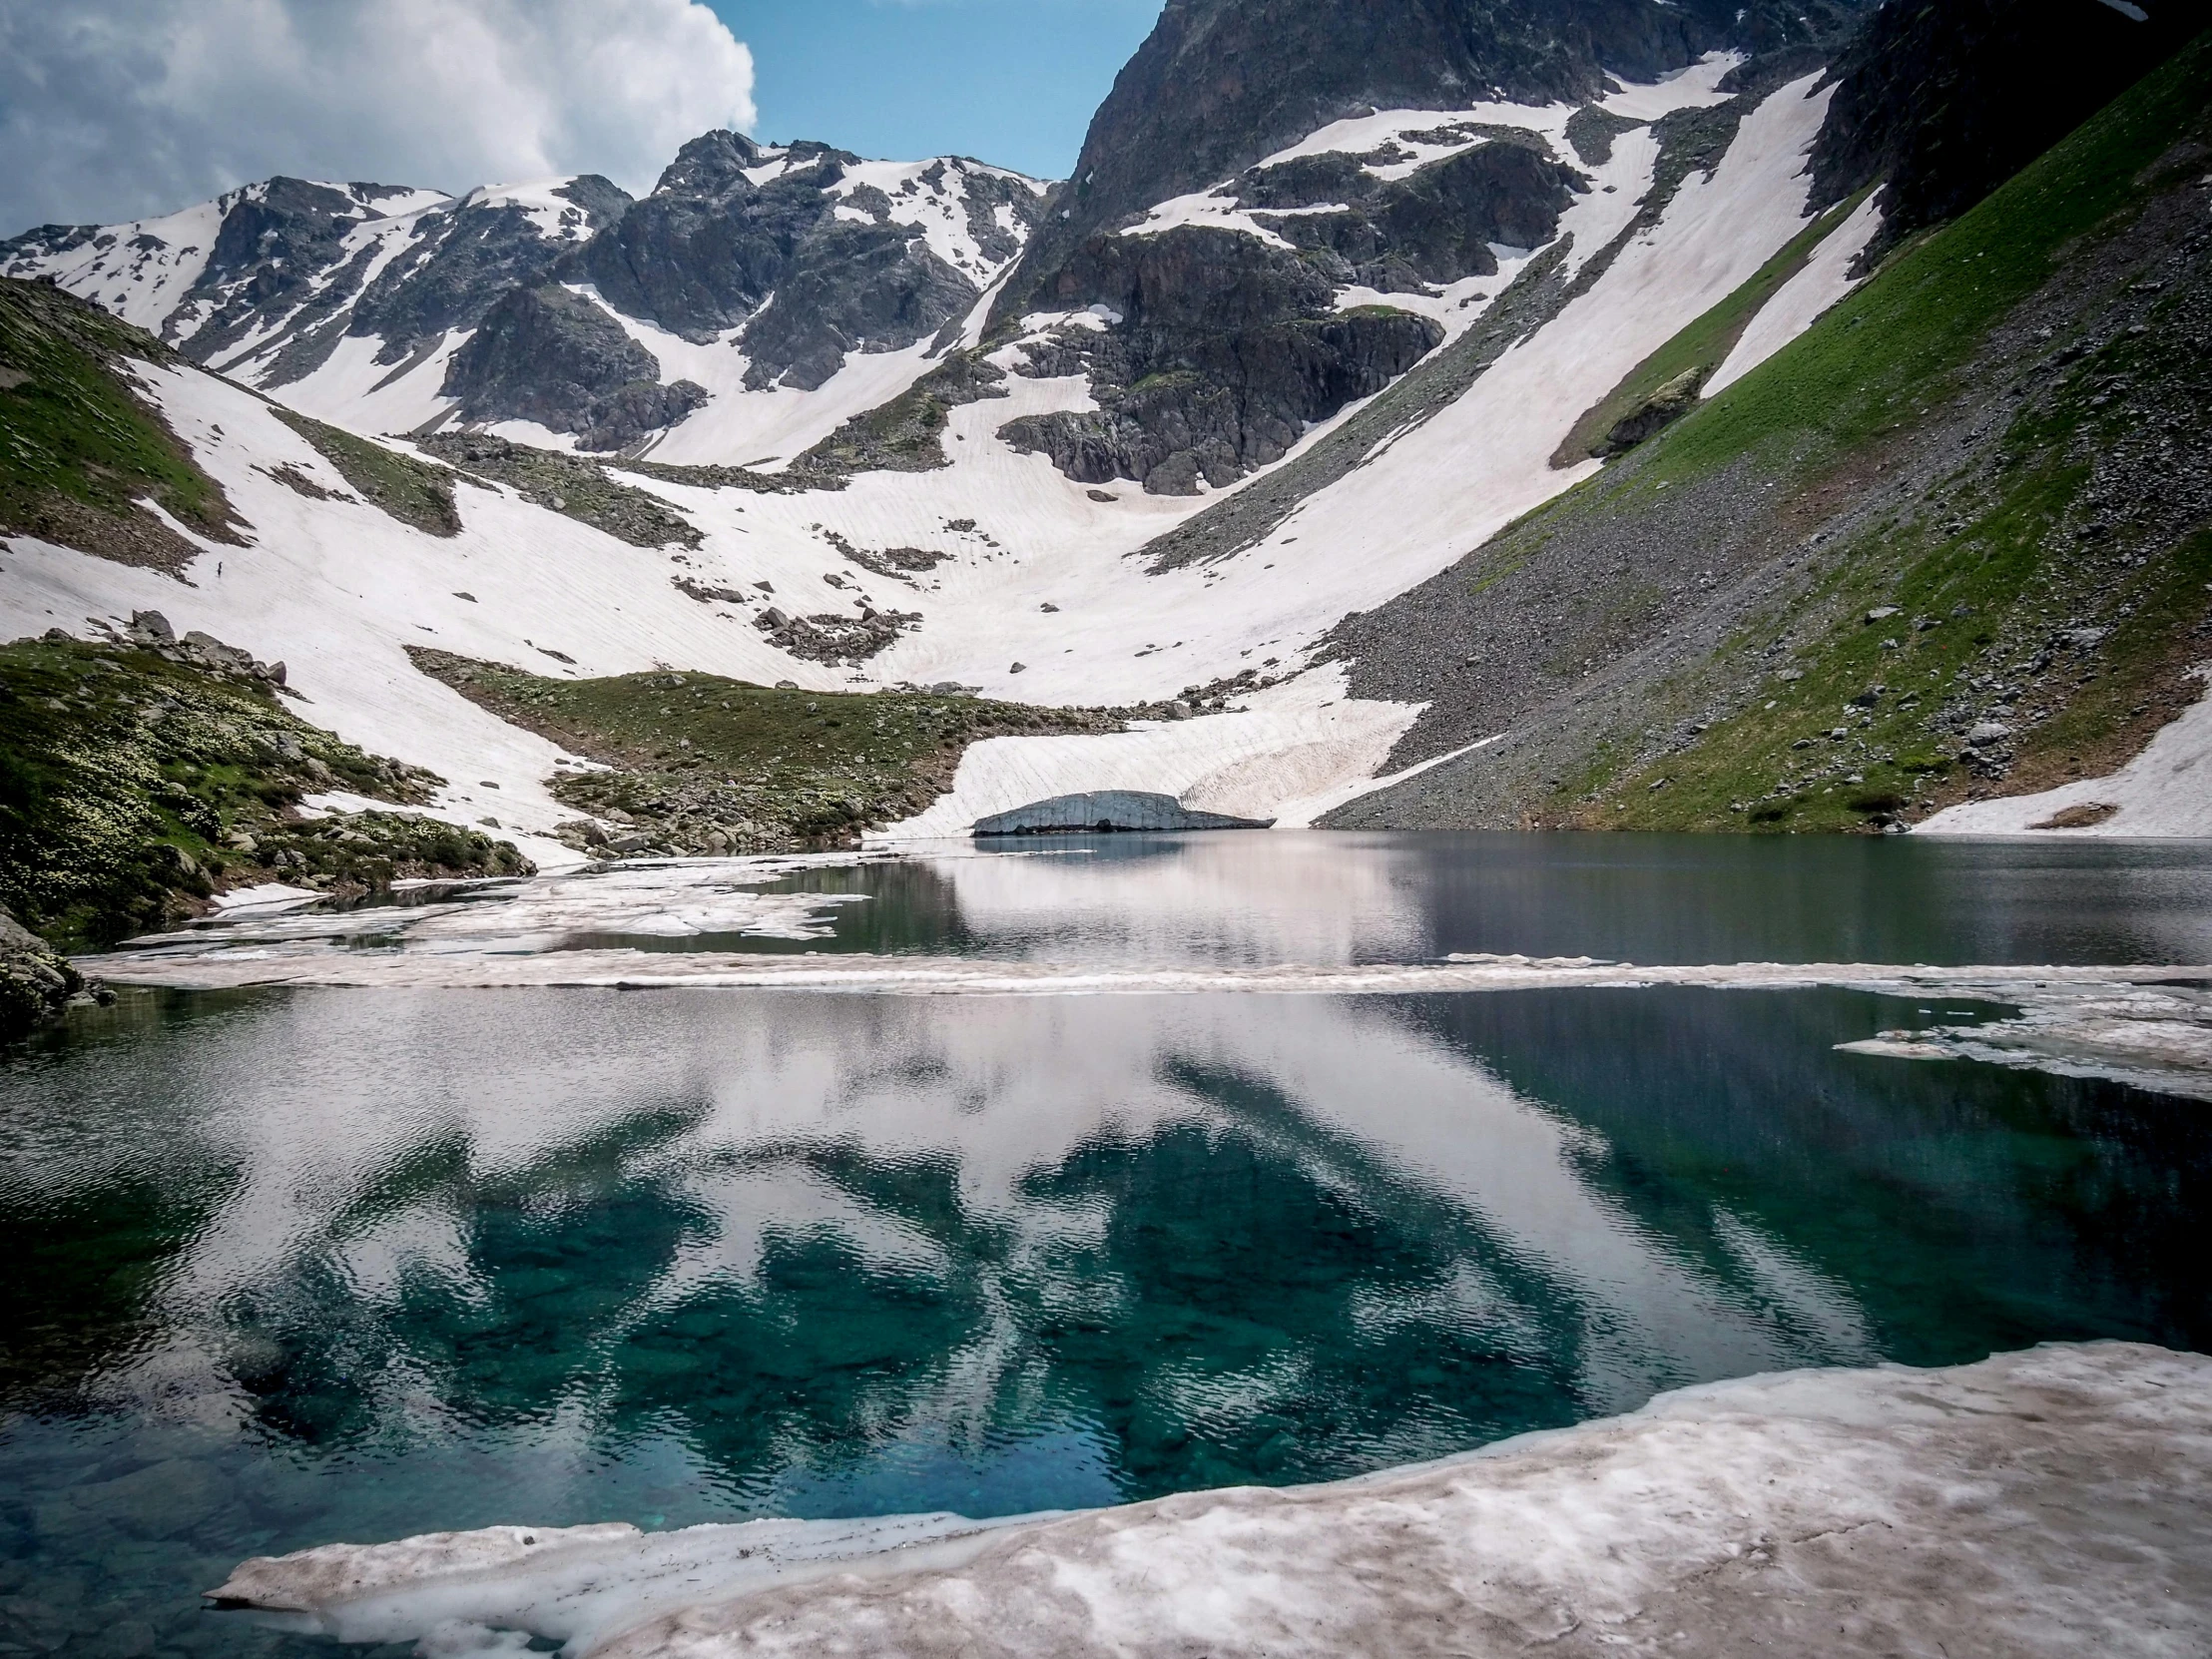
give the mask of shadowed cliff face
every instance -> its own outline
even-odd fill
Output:
[[[2212,7],[2203,0],[2146,0],[2140,5],[2080,0],[1893,0],[1882,7],[1836,65],[1840,84],[1812,156],[1817,207],[1837,203],[1877,179],[1885,180],[1883,230],[1864,258],[1869,265],[1913,232],[1961,214],[2212,22]]]
[[[555,282],[505,292],[449,362],[441,390],[462,397],[461,414],[465,421],[523,418],[578,435],[580,448],[615,450],[681,418],[706,400],[705,390],[687,379],[661,385],[659,360],[604,310]]]
[[[1060,277],[1057,303],[1072,308],[1097,302],[1122,318],[1106,332],[1064,329],[1052,348],[1031,357],[1041,371],[1069,372],[1069,357],[1089,371],[1098,411],[1022,417],[1001,430],[1018,447],[1046,452],[1067,476],[1090,483],[1121,477],[1141,480],[1150,493],[1192,494],[1201,476],[1218,487],[1283,456],[1308,425],[1386,385],[1442,339],[1442,328],[1426,317],[1374,306],[1341,312],[1332,308],[1333,285],[1311,261],[1241,233],[1187,226],[1155,237],[1099,236],[1087,242]]]
[[[1658,5],[1655,0],[1571,0],[1541,7],[1508,0],[1173,0],[1095,118],[1077,169],[1007,283],[992,326],[1011,330],[1018,317],[1089,310],[1095,319],[1022,344],[1035,374],[1087,373],[1096,411],[1023,417],[1003,431],[1017,446],[1044,452],[1078,482],[1138,479],[1149,493],[1186,494],[1280,459],[1308,427],[1384,388],[1447,335],[1431,316],[1354,300],[1405,293],[1437,298],[1439,286],[1499,272],[1498,250],[1540,248],[1557,238],[1561,213],[1591,185],[1566,152],[1539,134],[1469,121],[1414,128],[1401,138],[1462,147],[1407,172],[1398,165],[1419,154],[1387,141],[1371,154],[1323,153],[1259,165],[1335,121],[1390,109],[1461,111],[1484,101],[1594,100],[1618,79],[1653,80],[1724,47],[1805,72],[1857,13],[1854,5]],[[1259,235],[1191,227],[1128,235],[1152,208],[1201,192],[1249,211]]]

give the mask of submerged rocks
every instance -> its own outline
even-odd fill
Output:
[[[11,1039],[60,1014],[73,996],[84,989],[84,981],[65,956],[22,925],[6,907],[0,904],[0,1041]]]

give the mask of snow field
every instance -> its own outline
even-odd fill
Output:
[[[1800,271],[1791,276],[1754,315],[1728,356],[1704,384],[1700,396],[1709,397],[1741,377],[1808,329],[1817,318],[1855,287],[1848,269],[1879,231],[1882,215],[1872,195],[1821,241]]]
[[[65,288],[96,301],[126,321],[158,336],[203,273],[231,196],[163,217],[110,227],[77,249],[52,259],[21,258],[7,265],[4,275],[25,278],[51,275]],[[156,239],[162,247],[142,249],[136,245],[142,237]]]
[[[951,409],[939,471],[860,474],[842,491],[788,495],[702,490],[625,475],[685,511],[706,537],[698,551],[635,549],[503,492],[459,486],[464,531],[448,542],[418,534],[361,504],[306,502],[257,469],[282,458],[337,486],[304,443],[246,395],[190,373],[149,373],[166,408],[259,531],[254,550],[210,549],[190,572],[197,589],[28,542],[18,543],[0,613],[21,632],[149,607],[291,666],[309,715],[351,740],[453,779],[439,812],[534,834],[567,815],[543,793],[551,747],[502,726],[408,666],[400,646],[420,643],[550,673],[611,674],[667,666],[826,689],[952,681],[1000,698],[1059,705],[1154,702],[1250,668],[1266,678],[1297,674],[1329,627],[1435,574],[1504,523],[1585,475],[1547,466],[1560,435],[1637,361],[1757,269],[1802,223],[1802,155],[1827,105],[1809,78],[1766,99],[1712,175],[1687,179],[1661,221],[1555,320],[1507,353],[1454,405],[1383,440],[1357,471],[1305,501],[1265,544],[1225,561],[1150,576],[1132,553],[1205,507],[1215,492],[1159,498],[1124,480],[1094,491],[995,436],[1016,415],[1092,406],[1086,381],[1008,374],[1004,396]],[[1349,700],[1335,668],[1239,700],[1250,710],[1106,737],[991,740],[970,750],[948,798],[892,834],[956,833],[977,815],[1084,788],[1165,789],[1195,807],[1301,825],[1367,787],[1418,709]],[[927,371],[926,348],[859,356],[819,392],[744,392],[745,354],[725,340],[701,345],[623,318],[673,377],[707,384],[714,401],[654,447],[656,460],[776,465]],[[347,339],[284,400],[355,430],[405,431],[450,407],[436,392],[456,336],[396,380],[371,339]],[[749,620],[771,604],[794,614],[873,608],[921,613],[920,627],[853,670],[791,660],[768,646]],[[1579,265],[1632,218],[1657,154],[1648,129],[1626,133],[1564,218]],[[1376,145],[1401,129],[1501,120],[1556,133],[1570,108],[1392,112],[1331,127],[1275,157]],[[1852,221],[1749,329],[1729,367],[1779,345],[1834,292]],[[1630,88],[1607,99],[1635,116],[1713,100],[1730,60],[1715,57],[1655,88]],[[861,548],[918,547],[953,557],[907,582],[862,571],[835,551],[832,532]],[[1433,299],[1391,295],[1463,330],[1511,279],[1513,266]],[[944,205],[967,164],[948,163],[944,195],[899,192],[931,164],[865,164],[849,181]],[[676,576],[743,592],[745,601],[700,604],[673,588]],[[496,192],[549,211],[553,182]],[[570,440],[515,423],[509,435],[565,448]],[[1027,318],[1032,335],[1061,322],[1104,324],[1083,315]],[[561,863],[574,855],[539,839],[531,855]],[[1351,408],[1301,440],[1318,442]]]

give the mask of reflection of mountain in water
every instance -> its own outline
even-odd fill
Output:
[[[661,1443],[742,1507],[987,1507],[1138,1496],[1211,1483],[1323,1479],[1621,1407],[1678,1382],[1819,1361],[1957,1359],[2045,1337],[2117,1334],[2201,1341],[2202,1278],[2171,1248],[2204,1208],[2205,1133],[2109,1088],[2030,1076],[1872,1065],[1828,1048],[1895,1015],[1858,996],[1644,991],[1542,993],[1347,1003],[1295,997],[907,1000],[546,993],[304,996],[242,1001],[130,1046],[90,1044],[6,1081],[5,1213],[11,1236],[39,1240],[39,1272],[9,1287],[8,1392],[132,1402],[233,1399],[257,1434],[319,1458],[497,1437],[571,1446],[581,1469]]]

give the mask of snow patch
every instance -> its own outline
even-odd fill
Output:
[[[1873,194],[1820,242],[1802,269],[1792,276],[1755,314],[1723,363],[1705,383],[1701,395],[1708,398],[1750,371],[1803,332],[1856,285],[1849,274],[1852,264],[1872,241],[1883,219]]]

